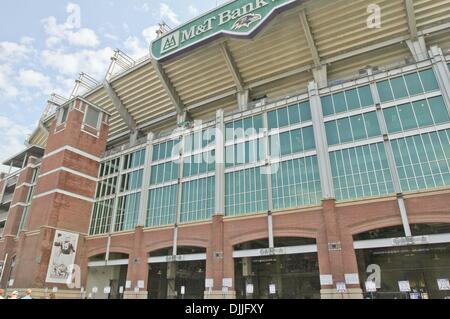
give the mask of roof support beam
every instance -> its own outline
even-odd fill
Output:
[[[244,90],[244,83],[241,75],[233,57],[226,43],[222,42],[220,45],[220,49],[223,56],[227,64],[229,70],[232,76],[236,86],[239,92],[243,92]]]
[[[408,24],[411,38],[413,40],[417,39],[418,33],[415,14],[413,0],[405,0],[405,4],[407,15]]]
[[[104,87],[111,100],[112,101],[114,106],[120,115],[122,119],[129,129],[133,132],[135,132],[137,128],[137,124],[121,101],[119,97],[110,83],[106,80],[105,80],[103,84]]]
[[[151,58],[151,62],[155,71],[159,78],[164,88],[172,102],[175,109],[178,114],[183,114],[184,105],[183,105],[182,101],[164,70],[161,64],[157,61]]]
[[[299,17],[305,34],[309,49],[310,49],[314,63],[316,67],[321,67],[321,63],[319,53],[309,25],[306,14],[306,10],[301,10],[299,14]]]

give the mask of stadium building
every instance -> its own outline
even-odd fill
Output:
[[[118,49],[103,80],[81,74],[70,97],[52,96],[37,129],[29,138],[25,150],[3,163],[14,169],[0,181],[0,233],[1,287],[12,289],[32,288],[42,298],[53,291],[60,298],[197,298],[444,298],[449,296],[450,256],[450,0],[236,0],[225,4],[170,31],[163,25],[157,39],[151,44],[150,55],[136,62]]]

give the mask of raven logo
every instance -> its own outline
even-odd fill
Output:
[[[249,14],[242,17],[238,20],[235,23],[232,28],[232,30],[238,30],[244,27],[248,27],[253,23],[258,21],[262,19],[262,16],[259,14]]]

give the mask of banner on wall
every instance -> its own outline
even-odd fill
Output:
[[[75,260],[79,235],[80,234],[57,230],[54,239],[47,274],[46,283],[52,283],[63,284],[70,283],[72,279],[72,271]]]

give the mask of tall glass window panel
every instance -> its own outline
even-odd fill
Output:
[[[135,228],[137,224],[139,215],[139,211],[141,192],[128,195],[118,197],[118,204],[116,214],[115,227],[115,231],[117,232],[131,230]]]
[[[183,223],[199,221],[208,220],[212,217],[215,207],[215,178],[213,175],[212,177],[204,178],[186,182],[183,183],[180,220]]]
[[[337,200],[342,201],[353,200],[357,199],[384,196],[394,193],[393,185],[385,150],[383,143],[378,143],[369,145],[331,152],[330,156],[334,186]]]
[[[225,216],[237,216],[256,213],[267,212],[267,175],[263,174],[263,168],[259,167],[228,173],[225,176],[226,181],[225,210]]]
[[[312,206],[320,204],[321,198],[321,192],[319,171],[316,155],[310,157],[286,161],[280,163],[272,164],[272,189],[274,210],[278,210],[299,207]]]
[[[326,96],[321,98],[323,114],[326,117],[330,115],[336,114],[363,108],[375,105],[374,104],[372,93],[369,85],[356,88]]]
[[[450,147],[449,143],[450,137],[450,130],[442,130],[444,131],[435,132],[398,139],[392,141],[392,145],[402,190],[404,192],[410,192],[445,187],[450,185],[449,161],[450,161]]]
[[[111,222],[113,210],[114,200],[110,198],[109,200],[101,201],[94,204],[93,213],[91,220],[90,231],[89,230],[90,235],[97,235],[109,233],[110,229]]]
[[[149,190],[149,196],[147,214],[147,220],[146,227],[157,227],[170,225],[175,224],[176,220],[176,199],[178,188],[177,184],[168,186]]]
[[[410,97],[425,93],[439,90],[439,86],[434,73],[433,69],[427,69],[419,72],[415,72],[396,77],[386,80],[378,82],[377,87],[381,102],[383,103],[391,101],[395,99],[401,99],[410,96]]]
[[[395,133],[429,126],[433,125],[437,125],[450,122],[449,112],[441,95],[436,97],[422,100],[412,103],[408,103],[382,110],[383,111],[389,133]]]

